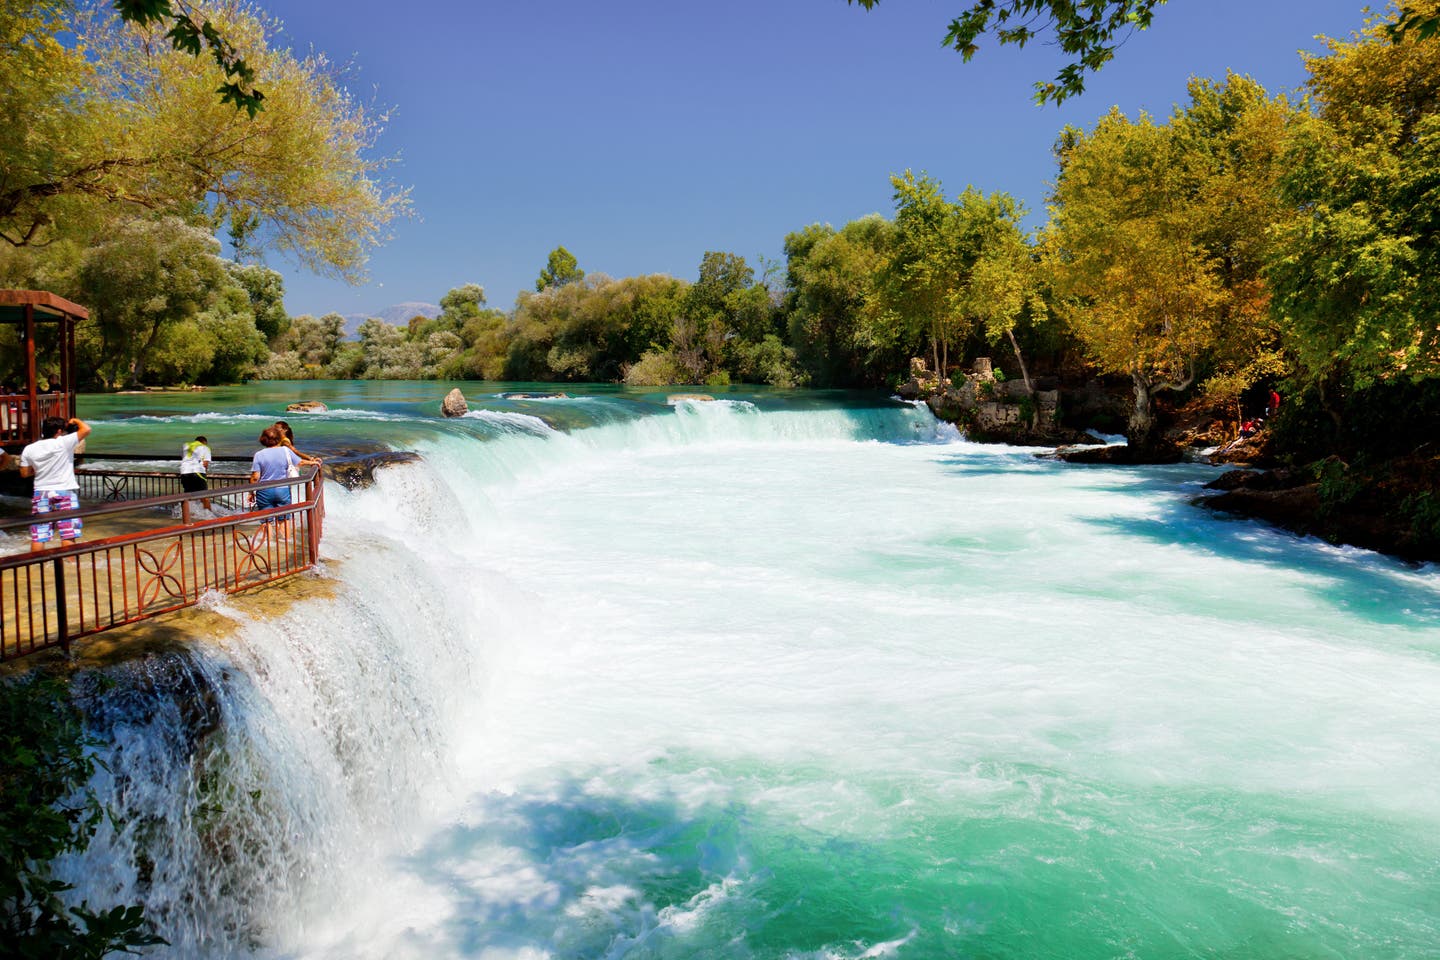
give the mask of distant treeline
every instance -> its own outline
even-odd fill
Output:
[[[370,319],[346,342],[339,315],[286,317],[279,275],[261,265],[220,260],[213,217],[149,216],[114,222],[69,245],[0,247],[0,283],[42,286],[95,308],[79,342],[81,373],[94,386],[222,382],[245,378],[437,378],[889,388],[919,355],[942,376],[982,352],[1025,380],[1061,366],[1125,380],[1136,398],[1128,429],[1132,444],[1153,440],[1156,402],[1204,398],[1218,409],[1233,409],[1273,385],[1343,436],[1374,391],[1434,393],[1440,369],[1440,38],[1412,32],[1394,40],[1383,17],[1306,62],[1310,77],[1303,97],[1272,96],[1244,75],[1191,82],[1188,100],[1163,119],[1110,112],[1088,129],[1066,127],[1055,142],[1057,172],[1041,230],[1024,229],[1025,212],[1012,197],[968,187],[953,197],[923,172],[892,176],[894,209],[843,224],[805,226],[784,238],[784,261],[751,263],[734,252],[706,252],[694,278],[590,276],[563,246],[553,251],[534,284],[508,311],[489,307],[480,285],[459,285],[441,297],[441,314],[397,326]],[[253,223],[232,209],[229,229],[244,253]],[[1417,0],[1410,7],[1433,14],[1440,0]]]

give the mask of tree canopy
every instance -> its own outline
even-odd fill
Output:
[[[977,0],[951,20],[943,42],[969,61],[979,50],[979,38],[993,30],[998,43],[1022,46],[1049,33],[1068,60],[1053,80],[1035,82],[1035,102],[1057,104],[1084,91],[1085,77],[1113,59],[1116,48],[1135,31],[1149,28],[1156,8],[1169,0]],[[1397,16],[1384,27],[1384,37],[1394,42],[1429,39],[1440,32],[1440,14],[1428,0],[1401,1]],[[872,10],[881,0],[846,0]]]
[[[1168,0],[982,0],[978,0],[951,20],[943,42],[960,53],[966,63],[979,51],[979,38],[993,29],[998,43],[1022,46],[1050,31],[1056,44],[1069,59],[1053,80],[1035,82],[1036,103],[1059,103],[1084,91],[1085,77],[1113,59],[1115,49],[1133,31],[1149,28],[1156,8]],[[846,0],[871,10],[880,0]]]
[[[266,81],[268,110],[249,118],[214,96],[222,69],[158,41],[157,28],[126,25],[117,15],[93,8],[75,9],[60,0],[17,0],[0,8],[0,48],[8,65],[0,84],[0,114],[7,130],[25,130],[27,135],[0,138],[0,237],[12,245],[36,245],[105,233],[119,219],[169,213],[212,230],[224,222],[238,223],[255,244],[287,252],[312,270],[350,280],[360,279],[370,250],[388,237],[387,225],[410,210],[407,193],[380,179],[387,161],[370,156],[382,122],[337,83],[332,65],[320,55],[301,58],[268,44],[276,26],[248,8],[229,5],[206,8],[209,23],[247,50],[248,63]]]

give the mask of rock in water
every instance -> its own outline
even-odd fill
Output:
[[[324,412],[328,410],[327,404],[314,400],[306,400],[289,404],[286,408],[287,412]]]
[[[468,404],[459,388],[454,388],[442,399],[441,410],[442,414],[447,417],[455,417],[462,416],[468,412]]]

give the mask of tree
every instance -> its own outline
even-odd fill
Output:
[[[263,107],[264,93],[254,86],[255,72],[214,24],[202,15],[195,6],[182,0],[114,0],[114,6],[123,20],[144,27],[150,24],[162,25],[168,20],[171,26],[165,35],[175,49],[198,57],[203,47],[210,50],[214,62],[226,78],[218,90],[222,103],[233,103],[237,110],[244,109],[252,119]]]
[[[1300,213],[1281,228],[1266,274],[1275,292],[1275,310],[1286,326],[1286,344],[1298,362],[1297,384],[1315,388],[1337,428],[1341,426],[1346,394],[1386,383],[1431,381],[1440,376],[1440,294],[1433,279],[1440,274],[1440,222],[1435,213],[1440,195],[1440,38],[1415,30],[1391,42],[1395,14],[1374,19],[1348,41],[1327,39],[1328,54],[1305,58],[1319,115],[1300,125],[1287,145],[1280,182],[1283,197]],[[1436,0],[1417,0],[1406,7],[1412,17],[1435,17]]]
[[[441,329],[456,331],[463,329],[466,323],[479,316],[486,302],[484,288],[478,284],[469,283],[449,291],[440,299],[441,312],[436,319]]]
[[[254,243],[287,252],[312,269],[351,280],[360,279],[369,250],[387,238],[387,224],[410,209],[406,193],[378,180],[386,161],[368,158],[383,119],[373,117],[336,82],[324,57],[299,58],[268,45],[270,28],[249,10],[228,5],[211,8],[215,28],[247,50],[250,63],[266,80],[268,110],[249,119],[215,98],[219,69],[161,43],[152,28],[127,27],[115,16],[91,9],[73,10],[58,0],[19,0],[0,9],[0,49],[8,63],[0,89],[0,114],[7,130],[26,130],[26,136],[0,137],[0,236],[12,245],[41,244],[62,236],[87,237],[106,232],[116,219],[157,211],[183,217],[212,229],[227,220],[242,223]]]
[[[927,339],[938,375],[944,376],[949,371],[949,349],[963,342],[974,329],[978,319],[990,309],[974,295],[975,268],[1007,233],[1015,233],[1024,210],[1009,196],[1000,192],[987,196],[968,186],[953,203],[945,198],[938,180],[908,172],[891,180],[897,206],[893,244],[877,282],[876,295],[883,316],[893,317],[913,337]]]
[[[196,318],[197,339],[210,347],[210,357],[207,365],[198,376],[166,378],[173,382],[233,383],[251,378],[269,355],[266,337],[258,327],[249,291],[238,283],[218,290],[207,309]]]
[[[1048,316],[1048,308],[1042,292],[1043,284],[1034,247],[1018,225],[1019,209],[1011,207],[1010,215],[996,220],[996,228],[973,267],[967,297],[969,308],[982,324],[988,341],[994,346],[1002,337],[1007,340],[1016,359],[1027,393],[1034,395],[1034,387],[1015,331],[1022,317],[1037,321]]]
[[[1156,8],[1168,0],[979,0],[952,20],[943,42],[961,53],[966,63],[979,51],[978,39],[993,27],[998,43],[1024,46],[1047,31],[1053,31],[1056,43],[1070,59],[1052,82],[1036,82],[1036,103],[1058,103],[1083,92],[1085,74],[1096,72],[1113,58],[1115,49],[1135,31],[1149,28]],[[1426,40],[1440,33],[1440,15],[1427,0],[1402,3],[1399,13],[1385,29],[1385,37],[1397,45],[1407,39]],[[871,10],[880,0],[846,0]]]
[[[1061,150],[1061,170],[1052,195],[1051,220],[1046,237],[1046,255],[1059,309],[1100,370],[1129,376],[1135,395],[1127,435],[1136,451],[1150,451],[1161,446],[1152,400],[1158,391],[1183,391],[1194,383],[1200,355],[1214,337],[1222,285],[1195,236],[1176,153],[1168,132],[1145,116],[1133,122],[1114,109],[1088,135],[1069,130]]]
[[[923,174],[918,178],[908,170],[904,175],[890,177],[897,209],[894,240],[877,285],[877,300],[887,318],[905,330],[911,343],[928,343],[936,372],[943,376],[948,363],[948,348],[960,332],[960,318],[950,309],[959,279],[952,243],[953,208],[944,196],[939,182]]]
[[[696,282],[689,287],[671,332],[671,352],[690,382],[728,382],[731,375],[742,376],[748,350],[778,332],[777,315],[767,288],[754,282],[754,271],[741,255],[718,251],[707,251],[702,258]]]
[[[520,379],[585,381],[621,379],[649,347],[668,338],[687,286],[681,281],[661,275],[614,279],[593,273],[582,280],[519,296],[515,312],[506,375]]]
[[[1270,100],[1255,82],[1231,75],[1223,86],[1198,80],[1191,83],[1191,103],[1163,126],[1143,115],[1133,122],[1114,109],[1088,134],[1069,128],[1059,142],[1060,172],[1051,197],[1051,221],[1044,240],[1046,267],[1060,311],[1101,371],[1129,376],[1135,399],[1127,432],[1132,447],[1143,453],[1162,447],[1153,402],[1159,392],[1186,392],[1207,369],[1229,390],[1264,371],[1274,334],[1265,311],[1268,294],[1259,275],[1266,256],[1265,236],[1282,212],[1272,196],[1277,154],[1292,114],[1284,100]]]
[[[424,345],[410,342],[404,329],[375,318],[370,318],[361,323],[358,329],[363,366],[359,375],[366,379],[421,379],[424,375]]]
[[[155,221],[137,220],[120,227],[109,241],[87,250],[80,274],[83,302],[99,304],[89,324],[80,325],[79,349],[81,366],[94,370],[103,384],[136,387],[146,383],[148,361],[176,324],[192,320],[210,304],[216,290],[226,285],[226,272],[218,257],[219,243],[212,236],[173,217]]]
[[[278,272],[258,264],[245,264],[226,260],[225,269],[234,282],[244,289],[248,299],[254,325],[266,340],[275,340],[289,327],[290,320],[284,306],[284,277]]]
[[[560,286],[583,279],[586,273],[579,268],[577,259],[564,246],[559,246],[548,254],[546,267],[542,269],[536,282],[535,288],[538,293],[552,286]]]
[[[1056,104],[1083,92],[1085,75],[1098,70],[1113,58],[1115,49],[1134,31],[1147,29],[1152,21],[1155,8],[1167,0],[978,0],[952,20],[943,42],[961,53],[966,63],[979,51],[978,39],[992,28],[1000,44],[1013,44],[1022,47],[1048,30],[1053,31],[1056,43],[1069,60],[1052,82],[1036,82],[1035,100],[1041,104],[1049,101]],[[880,0],[846,0],[871,10]]]

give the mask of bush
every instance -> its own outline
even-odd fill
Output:
[[[626,384],[634,386],[663,386],[686,382],[684,373],[680,365],[668,351],[649,350],[645,353],[638,362],[629,368],[624,378]]]
[[[0,682],[0,956],[41,960],[90,960],[115,951],[133,953],[137,947],[166,943],[149,932],[140,906],[120,906],[96,913],[83,902],[77,907],[66,907],[60,897],[72,887],[50,876],[50,863],[61,854],[85,849],[103,813],[88,784],[96,765],[91,749],[97,745],[84,734],[81,717],[63,683],[49,679]]]

